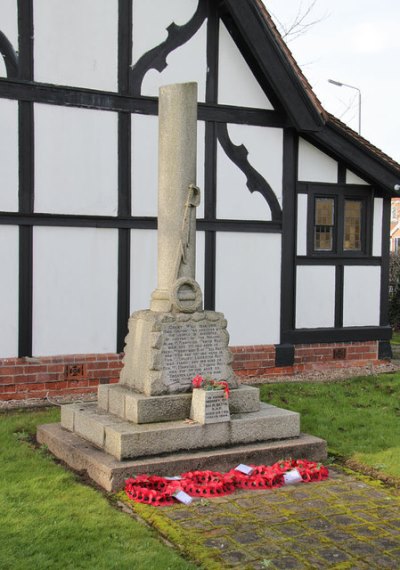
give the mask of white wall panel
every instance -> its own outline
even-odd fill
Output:
[[[154,230],[131,230],[131,276],[130,299],[130,312],[149,308],[152,292],[157,288],[157,232]],[[204,263],[205,241],[204,232],[197,232],[196,241],[196,279],[204,294]]]
[[[298,266],[297,271],[296,300],[296,328],[309,328],[330,327],[334,327],[335,309],[335,267],[323,266]]]
[[[216,310],[224,313],[228,321],[228,328],[231,346],[259,344],[269,344],[280,343],[280,306],[281,288],[280,284],[281,268],[281,236],[276,234],[259,234],[231,233],[217,233],[216,278]]]
[[[139,310],[148,309],[150,305],[151,293],[156,289],[157,283],[157,231],[153,230],[131,230],[131,275],[130,298],[130,313]]]
[[[173,21],[178,25],[184,25],[191,19],[196,10],[198,4],[198,0],[151,0],[136,0],[133,4],[133,63],[136,63],[141,56],[165,41],[168,35],[167,28]],[[205,86],[207,69],[206,54],[206,23],[203,24],[194,36],[183,45],[178,47],[167,56],[167,66],[161,73],[153,69],[146,73],[142,86],[142,95],[158,96],[159,86],[171,83],[193,81],[198,82],[199,100],[205,101]]]
[[[217,217],[225,219],[271,220],[271,214],[269,205],[261,194],[256,191],[251,193],[246,185],[247,179],[245,175],[228,157],[220,144],[218,144],[217,151]],[[271,187],[281,203],[282,197],[282,171],[283,149],[283,134],[281,129],[277,129],[244,125],[228,125],[228,133],[233,144],[239,146],[243,144],[248,150],[248,161],[265,179]]]
[[[246,107],[268,109],[273,109],[272,105],[261,88],[244,58],[241,54],[234,41],[222,21],[220,27],[219,62],[218,102],[222,104]]]
[[[7,77],[7,72],[5,64],[3,57],[2,58],[0,54],[0,78],[4,78]]]
[[[347,184],[351,184],[368,185],[368,182],[367,182],[361,178],[351,171],[350,170],[346,170],[346,182]]]
[[[33,354],[38,355],[47,355],[77,353],[94,353],[115,352],[116,348],[118,258],[118,231],[109,229],[35,227],[33,238],[33,258],[34,262],[33,283]]]
[[[12,45],[15,51],[18,51],[18,23],[17,0],[0,0],[0,29],[5,35]],[[2,56],[0,54],[0,61],[3,62]],[[1,73],[0,77],[4,77],[3,73]]]
[[[103,111],[35,104],[34,110],[35,116],[35,212],[100,215],[117,215],[118,188],[118,120],[117,113]]]
[[[5,99],[0,99],[0,164],[1,180],[0,203],[0,211],[18,211],[18,106],[18,102]]]
[[[373,231],[372,256],[382,256],[382,228],[383,206],[383,198],[374,198]]]
[[[201,231],[196,231],[196,274],[195,278],[199,285],[203,294],[203,306],[204,304],[204,288],[205,266],[205,233]]]
[[[308,195],[304,194],[298,194],[297,203],[297,255],[307,255],[307,224],[308,202]]]
[[[117,91],[118,31],[118,0],[34,0],[34,19],[35,41],[34,75],[36,81],[65,85],[77,86],[112,91]]]
[[[18,305],[19,289],[18,282],[19,262],[18,258],[19,252],[18,226],[0,226],[0,265],[1,269],[0,290],[0,358],[13,357],[18,356]]]
[[[337,183],[338,171],[338,166],[337,162],[300,137],[299,142],[298,181]]]
[[[132,114],[132,143],[131,147],[132,157],[132,216],[157,216],[158,170],[158,117],[144,115]],[[204,163],[205,141],[205,123],[200,120],[197,124],[197,183],[201,191],[201,203],[197,211],[197,218],[202,218],[204,214]]]
[[[381,268],[377,266],[368,267],[352,266],[348,266],[344,268],[344,283],[343,326],[375,326],[379,325],[380,319],[380,300],[381,278]]]

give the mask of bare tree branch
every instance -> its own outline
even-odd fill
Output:
[[[291,21],[284,23],[273,13],[271,11],[271,14],[274,19],[283,38],[288,42],[292,41],[307,33],[310,28],[324,20],[330,15],[328,14],[315,18],[310,19],[317,4],[318,0],[311,0],[306,7],[302,0],[299,4],[295,15]]]

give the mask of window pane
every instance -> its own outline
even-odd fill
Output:
[[[333,227],[323,226],[316,226],[314,236],[314,247],[315,251],[333,251]]]
[[[361,240],[362,205],[362,202],[358,200],[345,200],[344,219],[344,251],[360,251],[362,247]]]
[[[333,226],[334,222],[334,198],[316,198],[315,203],[315,226]]]
[[[315,198],[314,241],[314,251],[333,251],[334,213],[335,203],[333,198]]]

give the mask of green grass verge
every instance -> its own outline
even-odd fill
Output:
[[[53,409],[48,411],[1,414],[0,419],[0,523],[1,546],[0,551],[0,566],[1,570],[50,569],[94,569],[98,570],[127,569],[153,570],[158,569],[188,570],[196,568],[181,558],[177,553],[159,541],[156,533],[111,506],[107,498],[94,489],[80,483],[73,474],[54,462],[47,452],[35,450],[27,442],[29,435],[35,433],[37,424],[59,421],[59,411]]]
[[[400,478],[400,373],[375,376],[354,378],[344,381],[321,384],[313,383],[270,384],[261,386],[261,398],[265,402],[296,411],[301,413],[301,430],[327,440],[330,452],[362,463],[392,477]]]

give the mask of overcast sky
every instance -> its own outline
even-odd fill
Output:
[[[360,88],[362,97],[361,135],[400,163],[400,0],[317,0],[308,22],[321,19],[300,37],[288,42],[289,47],[324,107],[358,132],[358,96],[355,90],[331,85],[327,80],[332,79]],[[299,8],[306,8],[313,0],[263,0],[270,13],[285,24],[292,22]]]

